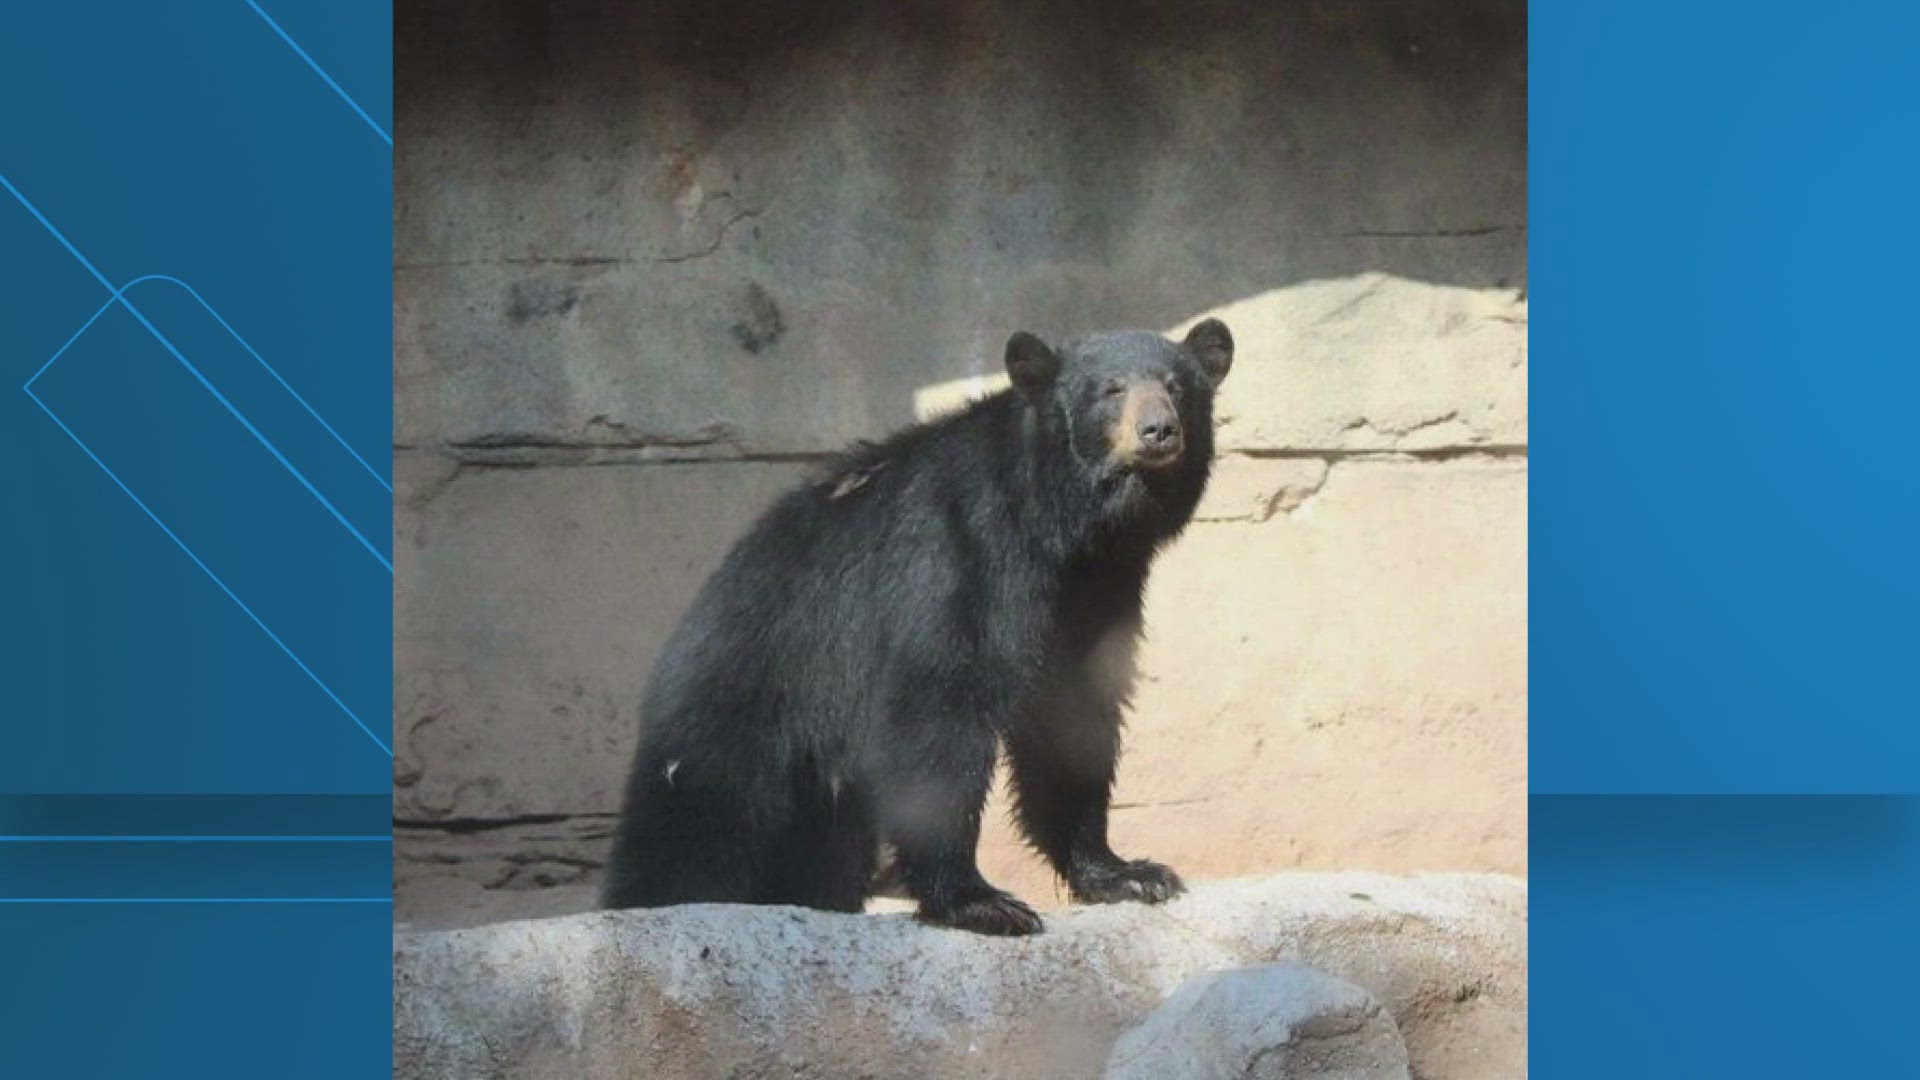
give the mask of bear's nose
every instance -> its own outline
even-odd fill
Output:
[[[1176,418],[1170,414],[1143,419],[1137,429],[1142,447],[1151,456],[1166,457],[1178,453],[1181,447],[1181,431]]]

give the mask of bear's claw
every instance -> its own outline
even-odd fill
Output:
[[[1185,892],[1184,883],[1171,868],[1150,860],[1135,860],[1116,866],[1087,871],[1070,886],[1074,899],[1081,903],[1107,903],[1133,901],[1156,904],[1175,898]]]
[[[1041,932],[1043,922],[1030,906],[1009,894],[996,891],[939,911],[929,911],[924,903],[917,917],[924,922],[993,936],[1022,936]]]

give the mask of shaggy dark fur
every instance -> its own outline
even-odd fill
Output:
[[[708,901],[782,903],[857,912],[873,890],[881,843],[893,849],[899,883],[918,903],[922,920],[986,933],[1025,934],[1041,928],[1037,914],[979,874],[974,851],[999,743],[1010,762],[1020,827],[1083,902],[1168,899],[1183,890],[1177,875],[1157,862],[1123,860],[1107,846],[1107,814],[1146,576],[1155,551],[1183,529],[1203,492],[1212,455],[1212,398],[1232,363],[1233,339],[1222,322],[1205,320],[1178,344],[1146,331],[1096,335],[1055,350],[1024,332],[1009,340],[1006,361],[1014,386],[956,414],[852,451],[821,480],[783,496],[730,551],[661,654],[643,703],[641,735],[601,899],[612,908]]]

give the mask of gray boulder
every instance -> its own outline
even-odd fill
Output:
[[[1496,875],[1288,874],[1261,879],[1203,884],[1172,904],[1077,908],[1047,916],[1046,932],[1028,939],[994,939],[920,925],[904,914],[841,915],[787,908],[697,905],[647,911],[599,912],[446,931],[397,931],[394,958],[395,1072],[399,1080],[691,1080],[695,1078],[1064,1078],[1100,1076],[1118,1039],[1190,978],[1221,970],[1294,959],[1365,989],[1392,1015],[1422,1080],[1502,1080],[1525,1073],[1525,883]]]
[[[1294,961],[1209,973],[1186,982],[1158,1009],[1119,1039],[1108,1062],[1106,1080],[1409,1080],[1408,1053],[1390,1013],[1364,989]]]

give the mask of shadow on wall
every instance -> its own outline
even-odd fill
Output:
[[[1294,285],[1378,275],[1441,286],[1522,295],[1526,280],[1525,4],[1397,0],[1366,3],[915,0],[894,4],[402,2],[396,14],[396,436],[402,447],[620,446],[752,454],[822,452],[904,423],[920,387],[997,371],[1006,334],[1023,327],[1053,338],[1114,326],[1161,327]]]

